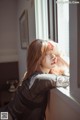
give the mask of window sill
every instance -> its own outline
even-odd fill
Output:
[[[65,88],[60,87],[56,89],[54,89],[54,92],[62,99],[66,102],[74,109],[76,109],[74,110],[80,114],[80,103],[79,103],[71,96],[69,87]]]

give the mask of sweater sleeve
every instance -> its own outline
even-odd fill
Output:
[[[69,77],[65,76],[60,76],[62,75],[58,76],[53,74],[39,74],[35,76],[34,79],[35,79],[33,84],[30,89],[35,91],[37,93],[44,92],[56,87],[67,87],[69,84]]]

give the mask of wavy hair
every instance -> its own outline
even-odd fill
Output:
[[[32,74],[36,71],[42,71],[40,69],[40,65],[44,56],[46,52],[52,49],[53,49],[53,45],[47,40],[35,39],[37,40],[35,40],[29,45],[27,59],[27,72],[25,76],[24,77],[24,81],[26,79]]]

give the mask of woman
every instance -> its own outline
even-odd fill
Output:
[[[69,83],[69,77],[66,77],[61,75],[53,74],[49,74],[50,70],[53,68],[54,68],[58,61],[58,57],[60,57],[60,56],[55,54],[55,46],[52,42],[45,40],[41,40],[37,39],[39,40],[34,40],[30,45],[28,50],[27,63],[27,72],[22,83],[18,88],[16,92],[16,94],[13,101],[12,101],[4,108],[0,110],[1,112],[3,111],[7,111],[9,114],[9,119],[7,120],[44,120],[45,116],[45,111],[47,103],[48,94],[50,89],[54,88],[57,86],[67,86]]]

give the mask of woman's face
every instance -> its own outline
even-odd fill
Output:
[[[46,52],[45,56],[43,58],[42,63],[42,67],[48,69],[50,69],[54,67],[57,62],[57,58],[55,54],[54,55],[53,50],[49,50],[51,51]]]

